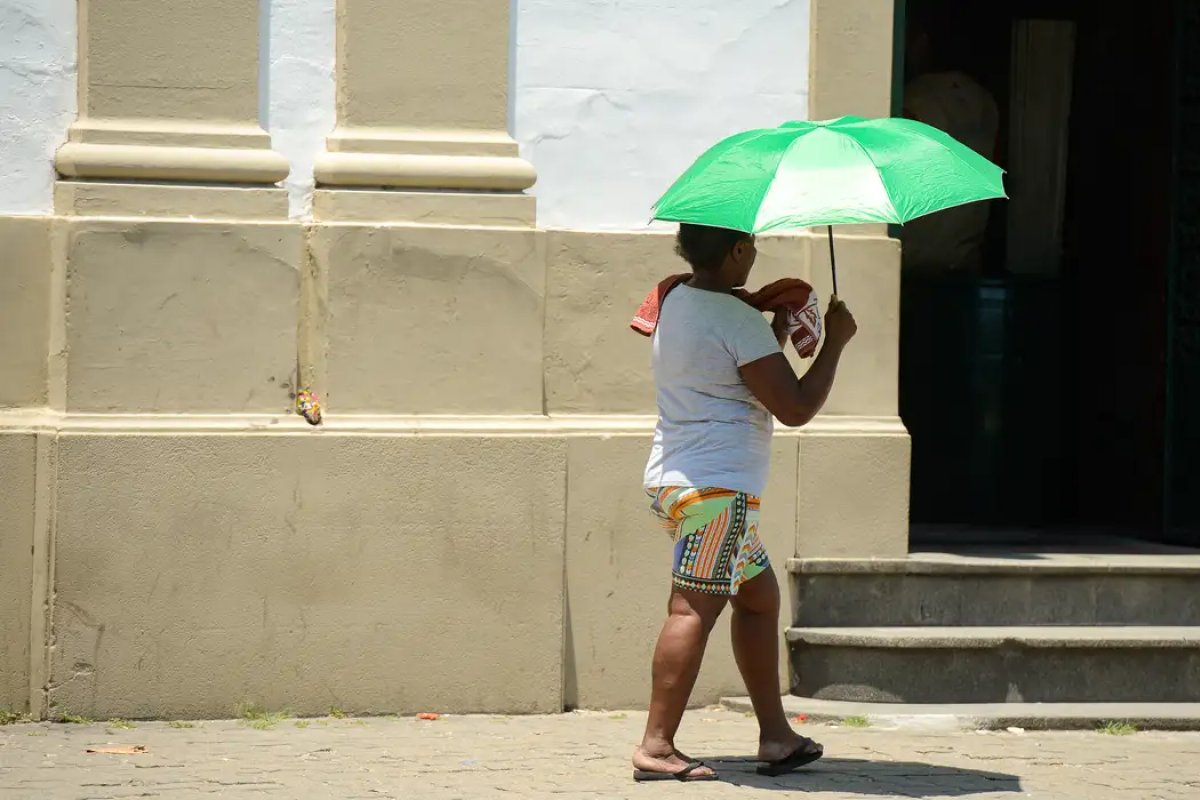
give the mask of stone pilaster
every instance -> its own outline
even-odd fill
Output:
[[[882,117],[890,114],[894,12],[893,3],[876,0],[810,0],[810,50],[809,117],[813,119],[829,119],[847,115]]]
[[[270,137],[259,124],[259,3],[249,0],[79,0],[79,116],[55,159],[62,181],[56,199],[61,214],[123,212],[167,214],[203,215],[193,206],[210,204],[212,192],[187,191],[177,184],[236,185],[228,201],[220,204],[229,214],[231,204],[246,204],[252,216],[286,215],[286,199],[282,191],[261,189],[287,177],[288,160],[270,149]],[[145,184],[174,184],[148,190]]]
[[[318,217],[366,221],[377,217],[442,224],[530,225],[533,217],[533,199],[520,193],[537,179],[533,166],[519,158],[517,145],[507,132],[509,3],[496,0],[340,0],[337,21],[337,127],[328,140],[328,152],[316,161],[316,176],[319,186],[378,189],[354,194],[318,191],[314,206]]]
[[[901,557],[907,553],[910,440],[897,411],[900,280],[900,248],[883,225],[836,226],[839,263],[855,265],[843,273],[840,291],[861,322],[860,332],[840,366],[837,384],[819,420],[805,428],[799,447],[796,557]],[[876,0],[810,0],[809,118],[828,119],[846,115],[882,117],[891,115],[895,25],[893,3]],[[810,242],[811,276],[820,297],[831,293],[829,264],[823,229]]]

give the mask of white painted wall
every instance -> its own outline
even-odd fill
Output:
[[[681,171],[710,144],[737,131],[806,116],[809,0],[513,0],[512,132],[538,171],[539,222],[546,227],[598,229],[645,229],[651,205]],[[53,156],[75,114],[75,0],[0,0],[0,213],[40,214],[52,211]],[[334,124],[335,0],[258,0],[262,3],[263,77],[262,118],[276,148],[290,159],[293,171],[286,181],[293,218],[310,215],[313,164]]]
[[[548,227],[603,229],[638,229],[645,228],[652,204],[702,151],[725,136],[749,128],[773,125],[807,115],[809,0],[516,0],[516,46],[513,134],[538,172],[539,224]]]
[[[314,187],[313,169],[316,156],[323,151],[325,139],[335,125],[335,0],[261,0],[263,37],[262,66],[267,71],[262,86],[262,124],[271,134],[273,148],[290,159],[291,172],[283,184],[289,193],[289,213],[292,218],[311,219],[312,194]]]
[[[0,214],[46,214],[52,210],[54,178],[53,157],[75,115],[76,105],[76,0],[0,0]]]

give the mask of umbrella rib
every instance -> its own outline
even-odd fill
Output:
[[[847,138],[855,144],[861,151],[874,168],[884,189],[885,197],[895,219],[900,220],[900,215],[893,202],[879,166],[874,160],[867,148],[855,138],[847,135]]]
[[[731,135],[701,154],[700,158],[702,158],[717,147],[728,143],[736,139],[738,144],[756,141],[778,132],[778,129],[766,128],[758,128]],[[651,207],[651,221],[658,219],[665,221],[674,221],[657,217],[657,212],[663,200],[668,198],[675,187],[674,183]],[[676,181],[676,185],[697,165],[695,163]],[[794,141],[812,131],[806,130],[796,136]],[[777,162],[771,171],[772,176],[777,172],[779,165]]]
[[[908,128],[913,135],[918,136],[924,140],[942,148],[947,152],[954,156],[959,162],[966,166],[977,175],[982,178],[990,181],[992,177],[981,171],[977,166],[972,164],[951,148],[946,147],[944,143],[940,142],[929,136],[923,131],[917,128]],[[1006,174],[1002,168],[996,167],[1000,170],[1001,174]],[[1003,197],[1007,198],[1006,192]]]

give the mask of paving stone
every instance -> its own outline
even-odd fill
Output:
[[[1017,797],[1139,800],[1195,798],[1200,792],[1194,766],[1200,753],[1200,733],[1143,733],[1120,737],[1088,732],[968,733],[955,731],[925,732],[811,726],[804,731],[826,744],[827,758],[802,773],[776,778],[757,776],[751,754],[757,738],[754,722],[741,713],[712,709],[688,714],[678,741],[684,750],[715,765],[723,779],[716,783],[634,785],[628,758],[644,724],[644,714],[577,713],[536,717],[447,716],[433,723],[411,719],[315,720],[300,728],[291,719],[270,730],[254,730],[230,721],[199,722],[192,729],[145,722],[130,730],[113,730],[104,725],[20,724],[0,728],[0,796],[6,800],[104,800],[129,797],[195,799],[332,798],[339,800],[438,800],[490,798],[665,798],[769,798],[781,791],[799,791],[819,800],[860,800],[873,797],[968,798],[995,800]],[[86,754],[88,747],[143,744],[148,752],[141,755]]]

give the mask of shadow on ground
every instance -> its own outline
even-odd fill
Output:
[[[966,797],[971,795],[1004,792],[1022,792],[1020,780],[1017,775],[912,762],[876,761],[857,759],[827,758],[793,773],[777,777],[758,775],[755,770],[760,762],[743,757],[717,756],[703,759],[706,763],[719,773],[721,781],[734,785],[766,790],[817,792],[835,792],[876,796],[921,797]]]

